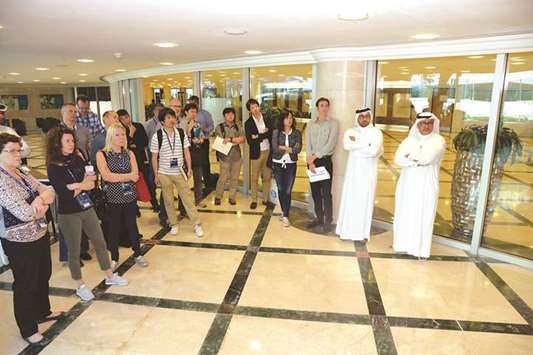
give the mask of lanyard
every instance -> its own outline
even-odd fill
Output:
[[[170,140],[168,134],[166,131],[166,130],[163,129],[163,130],[165,133],[169,146],[171,150],[172,156],[174,156],[175,146],[176,148],[175,140],[176,136],[176,132],[174,129],[173,142],[171,145]]]
[[[0,171],[13,180],[26,191],[27,191],[33,201],[37,196],[37,193],[31,187],[24,178],[25,177],[21,176],[22,183],[19,179],[17,179],[1,167],[0,166]]]

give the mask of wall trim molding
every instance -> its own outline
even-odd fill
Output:
[[[102,80],[109,83],[122,80],[174,73],[224,69],[232,69],[246,67],[255,67],[273,65],[306,64],[312,64],[320,62],[352,60],[356,61],[434,57],[486,54],[508,53],[533,51],[533,33],[520,34],[451,40],[416,42],[377,46],[333,48],[328,48],[296,52],[231,58],[168,66],[161,66],[102,76]]]

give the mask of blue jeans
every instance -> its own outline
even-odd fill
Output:
[[[296,171],[296,163],[286,164],[284,168],[281,164],[273,162],[272,165],[273,174],[277,184],[278,190],[278,194],[283,216],[288,218],[291,204],[291,195],[293,186],[295,181]]]

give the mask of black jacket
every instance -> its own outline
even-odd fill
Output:
[[[267,138],[270,144],[271,144],[272,133],[273,129],[273,123],[271,118],[263,114],[265,125],[268,130],[266,133],[259,134],[257,127],[252,116],[247,119],[245,123],[245,134],[247,142],[250,148],[250,160],[257,160],[260,156],[260,143],[263,139]],[[253,140],[252,135],[258,135],[258,137]]]
[[[286,152],[279,149],[279,145],[285,145],[285,133],[278,129],[274,129],[272,137],[272,159],[280,160]],[[300,131],[297,129],[293,129],[291,134],[289,136],[289,147],[293,149],[293,153],[289,154],[292,161],[296,162],[298,159],[298,155],[301,151],[302,147],[302,137]]]

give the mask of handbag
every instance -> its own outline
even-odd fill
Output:
[[[146,181],[143,176],[142,172],[139,172],[139,178],[136,183],[137,199],[138,201],[145,202],[150,202],[151,200],[151,196]]]

